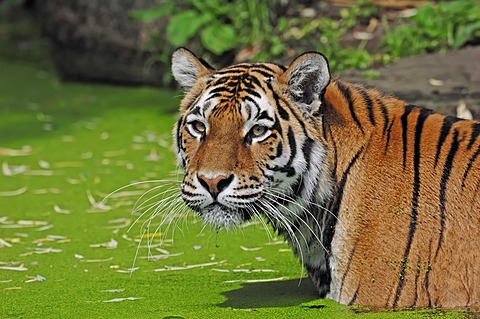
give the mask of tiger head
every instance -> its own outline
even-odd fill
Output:
[[[279,214],[290,202],[302,200],[309,202],[328,197],[331,190],[326,164],[326,150],[321,138],[321,111],[323,96],[330,81],[328,64],[324,56],[318,53],[306,53],[296,58],[288,68],[272,63],[243,63],[216,70],[184,48],[180,48],[172,55],[172,71],[175,79],[186,93],[180,105],[180,117],[173,132],[175,149],[178,162],[185,172],[181,192],[185,204],[200,214],[206,223],[216,228],[231,228],[256,215],[264,214],[275,225],[284,224],[287,216]]]

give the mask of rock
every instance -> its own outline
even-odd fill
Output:
[[[149,41],[149,32],[155,28],[160,28],[161,22],[146,24],[129,18],[130,11],[150,8],[158,5],[155,0],[118,0],[114,1],[94,0],[44,0],[37,3],[39,18],[44,34],[51,40],[53,60],[62,79],[66,80],[104,82],[131,85],[161,85],[166,66],[159,63],[152,63],[155,59],[152,54],[144,50]]]
[[[361,76],[361,72],[356,71],[343,73],[341,77],[357,83],[363,83],[369,86],[376,87],[382,91],[393,94],[408,101],[413,104],[430,108],[449,115],[455,115],[459,104],[464,103],[478,120],[480,116],[480,46],[469,47],[443,54],[432,54],[405,58],[395,63],[379,69],[379,77],[374,79],[366,79]]]

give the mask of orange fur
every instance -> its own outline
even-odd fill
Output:
[[[317,53],[308,53],[299,57],[287,68],[271,64],[242,64],[216,71],[205,66],[192,54],[184,49],[179,49],[173,75],[188,88],[181,106],[182,117],[176,127],[177,151],[185,166],[184,193],[191,206],[217,227],[235,225],[238,221],[243,202],[229,207],[214,198],[223,190],[233,198],[252,197],[250,215],[256,215],[262,209],[271,223],[285,236],[304,263],[321,294],[345,304],[358,304],[379,307],[480,307],[480,177],[480,122],[452,118],[409,105],[404,101],[361,86],[329,79],[327,60]],[[266,118],[275,118],[275,124],[262,124],[268,131],[268,137],[254,136],[250,130],[256,122],[249,117],[259,116],[262,111]],[[270,203],[263,198],[272,185],[281,184],[281,178],[291,179],[288,185],[278,189],[288,195],[272,195],[276,200]],[[191,132],[194,121],[205,121],[205,132]],[[311,185],[318,187],[316,196],[307,192]],[[192,67],[197,77],[193,80],[186,79]],[[213,201],[208,192],[209,184],[215,191]],[[224,184],[218,191],[215,185],[219,180]],[[319,203],[309,204],[314,196]],[[297,178],[301,171],[308,173]],[[309,194],[306,200],[302,194]]]

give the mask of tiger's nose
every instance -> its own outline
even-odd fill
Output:
[[[223,175],[218,175],[214,177],[208,177],[204,175],[199,175],[197,176],[200,183],[212,196],[215,200],[219,193],[220,193],[224,190],[230,185],[233,180],[234,175],[233,174],[227,177]]]

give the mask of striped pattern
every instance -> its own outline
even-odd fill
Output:
[[[272,63],[240,64],[214,71],[188,52],[181,51],[174,68],[177,78],[184,88],[195,82],[182,101],[181,116],[174,131],[178,162],[185,170],[182,192],[186,204],[203,216],[206,221],[216,227],[230,227],[256,215],[264,215],[275,229],[286,238],[306,269],[322,297],[328,297],[345,304],[360,304],[377,307],[432,307],[480,306],[480,256],[478,252],[480,221],[480,123],[444,116],[365,87],[327,78],[328,66],[319,54],[311,53],[298,57],[288,68]],[[213,199],[206,189],[206,182],[197,180],[199,176],[229,176],[227,187]],[[191,125],[199,120],[205,127],[205,133],[194,132]],[[253,133],[252,128],[259,125],[265,127],[258,136]],[[188,74],[195,74],[196,79],[186,79]]]

